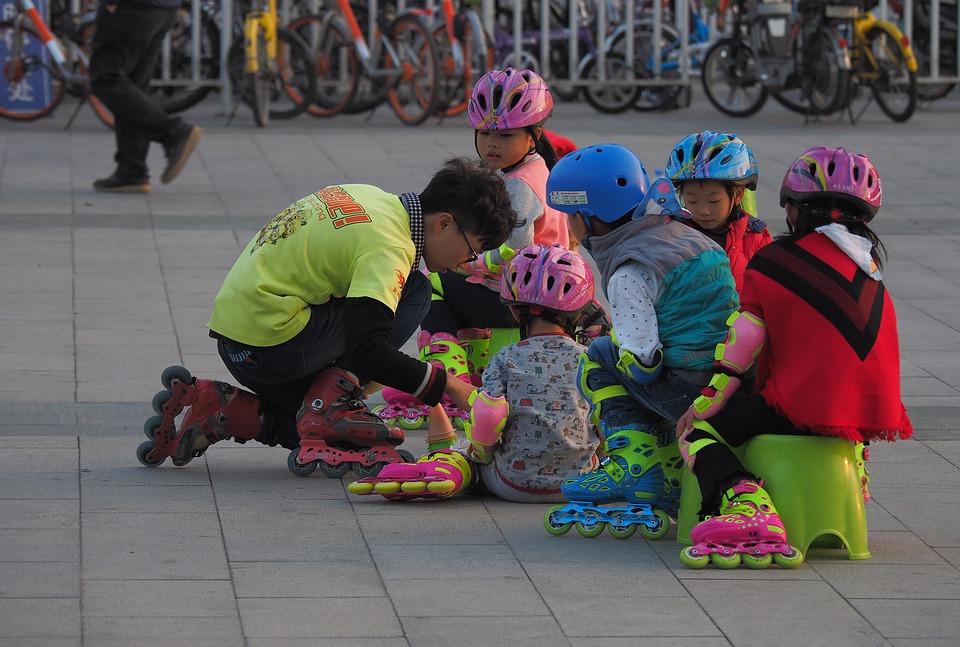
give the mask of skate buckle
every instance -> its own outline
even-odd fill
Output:
[[[312,400],[310,404],[311,409],[318,412],[322,410],[324,406],[325,402],[322,398],[317,398]]]

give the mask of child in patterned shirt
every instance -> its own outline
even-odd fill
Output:
[[[501,499],[518,502],[555,502],[565,500],[559,492],[562,481],[595,468],[599,439],[589,423],[590,406],[579,394],[576,382],[577,361],[586,348],[573,339],[573,330],[582,313],[594,302],[593,273],[583,257],[560,246],[531,245],[519,251],[506,267],[500,289],[501,301],[509,307],[524,333],[521,341],[502,348],[488,363],[481,388],[470,397],[471,410],[463,438],[452,448],[429,453],[416,463],[393,464],[384,468],[379,475],[352,483],[348,489],[355,494],[380,494],[389,499],[448,497],[478,485]]]

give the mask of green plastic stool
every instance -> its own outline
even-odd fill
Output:
[[[835,548],[846,547],[851,560],[869,559],[871,555],[868,546],[864,501],[853,442],[835,438],[812,436],[761,435],[751,440],[742,448],[734,448],[746,468],[762,477],[767,490],[783,521],[789,542],[805,555],[811,545]],[[698,522],[697,514],[700,507],[700,492],[696,477],[685,469],[678,525],[678,542],[690,544],[690,528]]]

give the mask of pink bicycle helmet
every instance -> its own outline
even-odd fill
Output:
[[[557,245],[548,247],[536,244],[522,248],[509,262],[504,271],[501,283],[500,296],[502,303],[513,305],[538,306],[545,310],[564,315],[576,316],[592,303],[594,298],[594,280],[591,268],[580,255]]]
[[[881,205],[882,191],[878,173],[870,159],[864,155],[850,153],[842,147],[832,148],[818,146],[809,149],[791,164],[782,182],[780,193],[780,205],[784,206],[789,199],[800,204],[824,198],[845,200],[855,205],[862,215],[836,213],[835,219],[858,220],[868,222],[875,216]]]
[[[503,130],[539,126],[550,116],[553,108],[553,100],[546,84],[540,76],[532,71],[509,67],[504,70],[492,70],[479,79],[473,88],[467,109],[470,125],[476,130]]]

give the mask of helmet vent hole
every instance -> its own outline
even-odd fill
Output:
[[[555,281],[554,277],[551,276],[547,278],[546,286],[548,291],[552,290],[554,286]]]
[[[679,165],[682,165],[684,162],[684,151],[679,148],[674,151],[676,159]]]
[[[500,106],[502,98],[503,92],[503,85],[497,85],[494,89],[492,101],[494,107]]]
[[[856,166],[852,166],[852,174],[855,181],[859,181],[861,172],[860,171],[860,167]]]
[[[808,167],[810,175],[814,177],[817,173],[817,164],[812,162],[810,162]]]
[[[724,165],[729,164],[732,159],[732,155],[727,155],[720,159],[719,164]]]
[[[828,166],[826,170],[828,176],[833,176],[836,169],[836,167],[835,163],[831,160],[828,164]]]
[[[616,182],[618,186],[622,188],[627,186],[627,182],[626,178],[621,176],[617,178]]]
[[[480,106],[481,111],[485,111],[488,109],[485,95],[478,94],[476,98]]]

